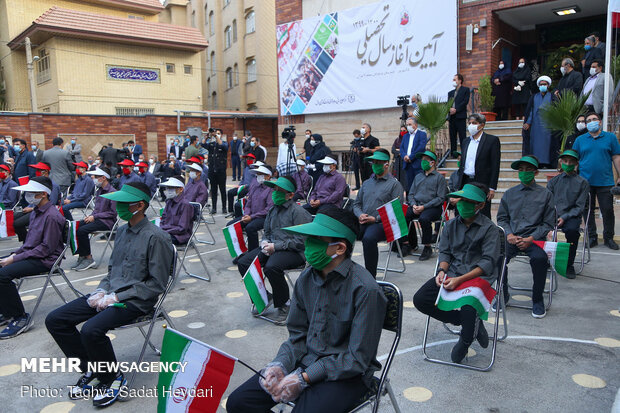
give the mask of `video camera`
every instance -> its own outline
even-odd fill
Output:
[[[287,144],[292,145],[295,137],[296,135],[295,130],[295,126],[290,125],[284,129],[281,134],[282,138],[286,140]]]
[[[410,102],[410,95],[406,95],[402,96],[398,96],[397,99],[397,105],[401,107],[402,109],[402,113],[400,118],[403,122],[406,121],[409,116],[407,109]]]

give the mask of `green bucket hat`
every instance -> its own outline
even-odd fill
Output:
[[[366,159],[370,161],[373,160],[384,161],[388,161],[390,160],[390,156],[389,155],[379,151],[375,151],[372,156],[367,157]]]
[[[511,168],[514,170],[518,170],[521,163],[525,162],[533,166],[537,169],[539,168],[539,165],[537,160],[531,156],[523,156],[522,158],[516,161],[515,161],[511,164]]]
[[[434,160],[435,161],[437,161],[437,157],[436,154],[430,151],[425,151],[423,152],[419,152],[415,154],[415,156],[417,159],[421,159],[422,157],[423,156],[427,156]]]
[[[453,151],[452,152],[452,156],[456,158],[457,157],[462,155],[460,151],[455,151],[457,150]]]
[[[284,228],[282,229],[285,231],[298,234],[316,236],[324,236],[338,238],[343,238],[349,241],[353,245],[357,237],[351,229],[339,221],[324,214],[318,213],[314,218],[313,222]]]
[[[292,182],[289,180],[283,177],[279,177],[276,181],[265,181],[264,184],[265,185],[272,188],[277,187],[284,189],[285,191],[294,193],[296,190]]]
[[[566,156],[570,156],[576,159],[577,160],[579,160],[579,155],[576,151],[569,149],[567,150],[565,150],[561,155],[560,153],[560,158]]]
[[[139,189],[132,186],[128,184],[124,184],[119,191],[117,191],[101,195],[102,197],[118,202],[132,203],[140,201],[150,202],[151,198],[149,194],[147,194]]]
[[[476,202],[486,202],[486,196],[483,190],[478,187],[474,185],[469,184],[465,184],[461,190],[447,194],[445,198],[462,198],[470,200]]]

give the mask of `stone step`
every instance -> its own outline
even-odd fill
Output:
[[[516,126],[520,127],[523,123],[523,121],[519,120],[510,120],[506,121],[491,121],[487,122],[486,127],[516,127]]]

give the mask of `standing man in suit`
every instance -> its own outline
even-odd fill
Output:
[[[131,155],[131,159],[136,163],[140,162],[139,161],[139,157],[143,154],[142,146],[138,144],[136,144],[133,140],[129,140],[131,141],[128,141],[128,148]]]
[[[603,73],[604,67],[604,61],[596,59],[592,62],[589,73],[589,77],[586,78],[583,89],[581,93],[583,95],[590,93],[586,102],[588,112],[596,112],[600,117],[603,113],[604,103],[604,95],[605,73]],[[611,102],[613,92],[610,87],[609,94],[609,101]],[[610,84],[614,84],[612,78]]]
[[[476,113],[469,116],[468,121],[468,131],[471,136],[463,144],[462,159],[460,163],[459,171],[462,177],[459,188],[463,188],[466,183],[476,182],[484,184],[489,188],[489,192],[487,196],[487,201],[481,211],[485,215],[490,218],[491,202],[495,194],[499,178],[500,164],[500,142],[497,136],[488,134],[483,131],[486,124],[486,118],[481,114]]]
[[[74,167],[71,156],[68,151],[62,149],[63,139],[57,137],[52,140],[53,147],[45,151],[42,158],[42,162],[48,163],[51,168],[50,177],[60,188],[61,193],[65,193],[71,184],[73,175]]]
[[[180,145],[179,140],[178,138],[175,138],[172,145],[170,146],[169,155],[174,155],[175,159],[181,159],[181,155],[183,154],[184,150],[184,148]]]
[[[69,153],[74,163],[77,163],[82,162],[83,159],[81,153],[81,144],[77,143],[76,139],[78,138],[74,137],[72,137],[70,143],[66,145],[64,149]]]
[[[36,163],[40,162],[43,155],[43,150],[40,149],[38,141],[32,141],[32,146],[31,144],[32,152],[32,153],[35,157]]]
[[[417,119],[411,117],[406,120],[407,133],[403,137],[400,147],[400,153],[403,160],[403,168],[406,174],[407,180],[406,188],[409,189],[413,183],[415,176],[422,171],[421,164],[421,160],[415,156],[417,153],[424,152],[427,142],[427,136],[426,132],[418,129]]]
[[[560,69],[563,77],[559,80],[558,87],[554,93],[558,98],[563,90],[572,90],[577,96],[581,93],[583,82],[583,75],[575,70],[575,64],[573,60],[569,58],[564,58],[562,61],[561,67]]]
[[[233,181],[240,180],[242,175],[241,173],[242,169],[241,167],[240,150],[242,143],[238,138],[236,131],[233,135],[233,139],[230,144],[231,160],[232,171],[233,177]]]
[[[452,106],[449,112],[449,129],[451,148],[451,154],[458,150],[456,138],[458,132],[460,149],[463,150],[463,144],[466,138],[467,105],[470,99],[470,92],[469,88],[463,86],[464,78],[462,75],[457,73],[453,79],[453,86],[456,88],[448,93],[448,99],[454,99]]]

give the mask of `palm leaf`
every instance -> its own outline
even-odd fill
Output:
[[[453,103],[453,98],[446,102],[441,102],[437,96],[430,96],[428,102],[419,104],[418,107],[418,112],[417,121],[430,135],[431,149],[434,153],[437,134],[444,126]]]
[[[578,96],[571,90],[563,90],[558,99],[549,105],[543,106],[540,110],[540,116],[547,129],[554,131],[558,131],[562,133],[562,142],[560,151],[564,152],[565,143],[567,139],[574,131],[576,119],[586,112],[585,102],[590,94]]]

